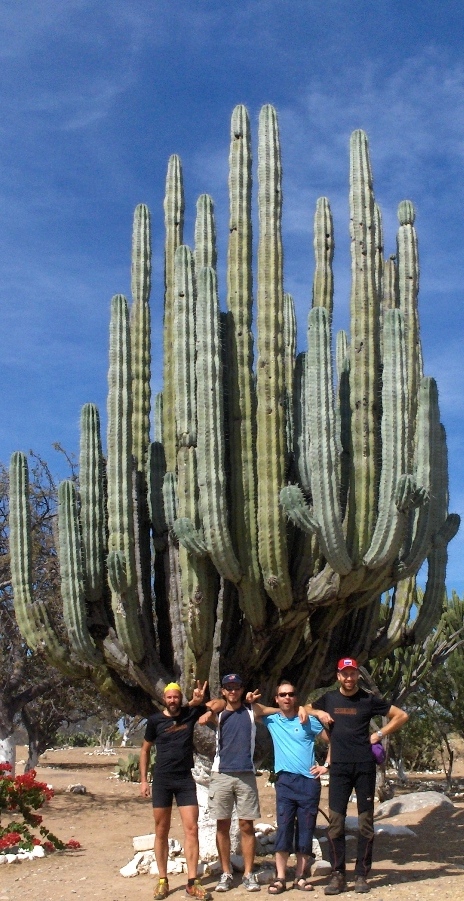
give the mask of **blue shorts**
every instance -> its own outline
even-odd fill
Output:
[[[321,791],[320,780],[293,773],[279,772],[276,784],[277,829],[274,850],[291,853],[296,852],[306,855],[312,855],[312,841],[317,815]]]

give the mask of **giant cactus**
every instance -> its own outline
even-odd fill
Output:
[[[64,649],[48,612],[34,599],[28,547],[27,473],[24,455],[13,456],[11,482],[11,552],[18,624],[31,647],[42,646],[58,667],[92,677],[100,689],[112,692],[127,709],[149,709],[167,679],[210,678],[214,690],[223,671],[237,669],[266,692],[283,667],[304,693],[331,679],[334,659],[342,653],[387,655],[402,642],[416,594],[414,576],[428,558],[429,578],[415,628],[420,641],[439,619],[443,601],[447,545],[460,523],[447,509],[447,456],[435,382],[423,375],[418,316],[418,254],[412,203],[401,202],[397,257],[384,261],[381,212],[375,203],[368,142],[360,130],[351,139],[350,200],[352,255],[351,330],[337,336],[337,386],[332,378],[333,223],[328,199],[317,200],[314,227],[315,270],[312,307],[308,317],[308,348],[297,357],[293,300],[284,292],[281,226],[282,172],[277,116],[270,105],[261,111],[258,148],[257,358],[253,361],[252,286],[251,139],[247,111],[240,105],[232,115],[229,182],[230,210],[226,315],[219,312],[213,201],[205,194],[198,201],[194,253],[182,244],[184,202],[181,163],[174,155],[169,162],[165,206],[164,388],[155,405],[155,441],[150,444],[150,217],[145,206],[137,206],[134,223],[131,315],[123,296],[112,298],[107,459],[102,455],[98,413],[90,404],[83,409],[79,497],[71,482],[60,487],[59,551],[69,649]],[[389,590],[390,601],[381,608],[381,595]]]

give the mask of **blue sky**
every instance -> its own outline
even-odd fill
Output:
[[[349,289],[348,146],[350,131],[361,126],[369,134],[376,197],[383,211],[386,253],[394,252],[397,202],[407,197],[416,204],[421,266],[420,309],[425,372],[438,380],[442,418],[447,431],[450,463],[450,509],[464,515],[463,394],[464,257],[464,7],[462,0],[369,2],[348,0],[164,0],[46,0],[4,0],[0,7],[0,113],[0,290],[3,373],[0,425],[0,460],[8,462],[12,450],[33,448],[47,459],[55,473],[64,467],[51,444],[57,440],[70,452],[77,451],[80,407],[91,400],[105,413],[109,300],[116,292],[130,293],[130,246],[133,208],[146,201],[153,215],[153,387],[160,388],[163,278],[163,194],[167,159],[174,151],[182,157],[187,205],[184,241],[191,243],[196,196],[207,191],[215,199],[221,264],[219,270],[222,299],[227,231],[227,172],[230,116],[235,103],[247,104],[256,137],[259,108],[269,101],[278,109],[283,154],[285,285],[297,303],[300,350],[304,345],[313,269],[312,228],[315,201],[320,194],[330,197],[335,223],[335,326],[347,326]],[[464,533],[451,543],[448,585],[464,592]]]

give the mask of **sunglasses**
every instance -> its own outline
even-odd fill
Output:
[[[224,690],[229,691],[239,691],[242,687],[243,686],[235,685],[227,685],[223,686]]]
[[[296,692],[292,691],[290,692],[282,692],[278,693],[278,697],[294,697],[296,696]]]

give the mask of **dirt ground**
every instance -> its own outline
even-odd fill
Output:
[[[118,757],[91,754],[93,749],[72,749],[45,752],[37,770],[39,779],[52,784],[56,794],[43,811],[45,824],[63,840],[76,839],[81,843],[81,850],[53,854],[43,859],[0,866],[0,901],[70,901],[105,897],[108,901],[138,901],[152,898],[154,877],[146,875],[129,878],[120,877],[119,870],[133,857],[132,836],[153,832],[151,801],[139,797],[139,785],[122,782],[110,776]],[[373,868],[370,881],[372,901],[381,901],[419,898],[423,901],[464,898],[464,830],[464,787],[464,760],[460,759],[455,767],[455,786],[461,796],[454,798],[455,809],[427,809],[394,817],[390,822],[410,826],[416,836],[391,836],[381,833],[376,837]],[[260,792],[262,820],[274,823],[274,790],[265,785],[265,776],[258,778]],[[184,898],[185,875],[170,877],[171,895],[174,901]],[[326,877],[313,880],[315,891],[310,894],[311,899],[322,901]],[[354,898],[351,860],[355,846],[354,840],[348,843],[349,867],[349,895]],[[240,877],[237,873],[236,887],[229,897],[243,901],[251,896],[240,888]],[[88,789],[85,795],[66,793],[67,785],[81,782]],[[174,809],[172,835],[182,841],[178,815]],[[412,782],[411,789],[425,787],[419,784],[431,776],[418,776]],[[18,772],[23,771],[20,762],[26,749],[17,747]],[[323,788],[321,807],[327,812],[327,789]],[[203,880],[213,890],[217,879],[210,877]],[[261,897],[268,896],[266,887],[261,888]],[[350,805],[349,814],[356,814],[355,805]],[[324,836],[324,830],[317,828],[316,836]],[[320,814],[317,827],[325,822]],[[322,843],[324,856],[327,844]]]

